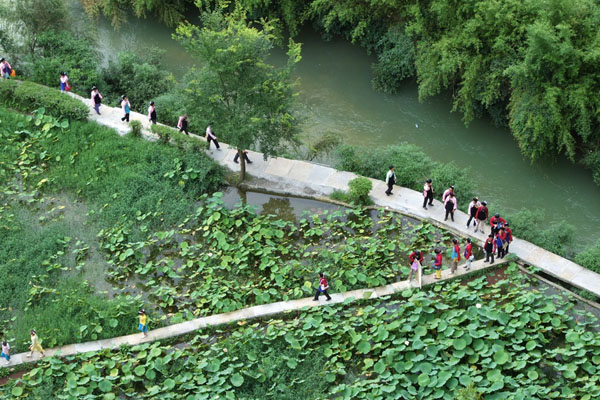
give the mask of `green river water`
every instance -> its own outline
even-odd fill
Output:
[[[478,120],[466,128],[458,113],[451,113],[451,99],[449,95],[442,95],[422,103],[418,101],[416,82],[406,82],[400,93],[392,96],[373,90],[371,86],[371,68],[374,58],[367,55],[365,50],[344,40],[323,41],[316,33],[306,30],[296,40],[303,43],[302,58],[295,73],[300,80],[300,107],[306,118],[302,129],[304,135],[314,135],[329,131],[338,132],[346,143],[372,147],[408,142],[422,146],[431,158],[443,162],[453,161],[460,166],[471,168],[474,185],[482,200],[487,200],[493,210],[497,206],[506,211],[517,211],[522,209],[545,210],[548,225],[564,218],[577,228],[577,248],[591,243],[600,237],[600,231],[596,228],[600,222],[600,188],[593,183],[589,172],[563,159],[555,163],[539,162],[532,164],[521,156],[518,146],[508,130],[496,128],[489,120]],[[173,31],[150,19],[133,19],[118,31],[114,31],[108,22],[101,19],[97,24],[100,48],[106,59],[123,50],[146,51],[152,45],[165,50],[164,62],[179,79],[194,62],[171,37]],[[276,50],[272,61],[277,64],[283,61],[283,51]]]

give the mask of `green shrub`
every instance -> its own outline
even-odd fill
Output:
[[[504,215],[505,219],[509,222],[512,234],[520,238],[529,241],[547,250],[564,257],[569,257],[573,256],[573,249],[575,231],[574,227],[565,221],[561,221],[558,223],[547,224],[545,216],[541,211],[523,210],[513,214]]]
[[[600,150],[594,150],[596,151],[591,151],[584,157],[582,161],[583,165],[592,171],[593,179],[596,185],[600,186]]]
[[[379,41],[377,50],[379,53],[377,61],[373,66],[373,87],[386,93],[393,94],[397,92],[401,86],[401,82],[406,79],[414,76],[416,72],[414,63],[415,53],[415,47],[411,38],[404,33],[403,27],[391,27],[386,34]]]
[[[589,247],[584,251],[579,254],[575,257],[575,262],[580,265],[595,272],[600,273],[600,239],[595,244]]]
[[[142,123],[137,120],[133,120],[129,123],[131,128],[130,135],[134,137],[142,137]]]
[[[454,185],[457,198],[460,204],[466,206],[472,198],[474,193],[473,187],[468,175],[468,170],[462,169],[451,163],[447,164],[437,163],[431,160],[420,147],[412,144],[404,143],[397,145],[369,149],[356,146],[344,145],[339,146],[335,152],[335,168],[352,172],[360,175],[383,180],[390,165],[394,165],[397,185],[406,187],[422,192],[424,181],[428,178],[432,178],[437,195],[441,196],[444,189],[450,185]]]
[[[372,188],[372,183],[369,178],[361,177],[357,177],[349,182],[349,198],[353,203],[361,205],[368,205],[373,204],[372,200],[370,199],[369,194]]]
[[[170,140],[176,131],[174,129],[167,126],[160,125],[156,124],[152,124],[151,127],[151,131],[156,134],[157,134],[161,143],[169,143]]]
[[[59,118],[74,120],[86,120],[89,112],[88,107],[80,101],[56,89],[52,89],[32,82],[22,82],[14,80],[4,80],[0,82],[0,101],[2,105],[20,110],[20,111],[29,112],[39,108],[44,108],[46,114]]]

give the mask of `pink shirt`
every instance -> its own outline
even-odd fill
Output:
[[[62,76],[60,78],[61,83],[67,83],[68,81],[68,76],[66,75]]]
[[[2,353],[6,354],[7,355],[11,354],[10,353],[10,346],[7,342],[6,347],[3,343],[2,346]]]
[[[98,92],[100,91],[92,91],[91,94],[91,98],[92,104],[96,104],[95,99],[96,93],[100,98],[101,99],[102,99],[102,95]]]
[[[449,202],[452,202],[453,204],[453,209],[456,210],[457,206],[457,204],[456,197],[452,197],[448,196],[444,202],[444,206],[445,205]]]
[[[177,127],[178,128],[182,128],[183,124],[184,116],[180,116],[178,120]]]

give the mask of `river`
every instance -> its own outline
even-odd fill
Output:
[[[407,81],[398,95],[386,95],[371,88],[371,68],[374,58],[367,55],[365,50],[342,39],[324,41],[314,32],[307,30],[296,39],[303,44],[302,59],[295,72],[300,81],[300,107],[306,118],[303,127],[303,135],[316,135],[323,132],[338,132],[346,143],[372,147],[408,142],[422,146],[432,159],[443,162],[454,161],[458,166],[471,168],[474,185],[481,200],[487,200],[493,211],[495,207],[511,212],[524,209],[543,210],[547,216],[546,225],[564,219],[576,227],[577,249],[600,238],[600,188],[593,183],[591,173],[563,158],[555,163],[539,162],[532,164],[522,156],[516,142],[508,130],[496,128],[488,119],[476,120],[466,128],[459,113],[451,113],[451,99],[449,95],[442,95],[419,103],[416,83]],[[117,32],[103,18],[98,21],[99,50],[108,58],[123,50],[146,51],[150,45],[165,49],[164,63],[179,79],[195,61],[170,37],[173,31],[151,19],[132,19]],[[277,50],[273,56],[273,62],[277,64],[283,61],[283,51]]]

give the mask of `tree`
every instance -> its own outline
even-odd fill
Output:
[[[65,0],[20,0],[15,2],[15,18],[22,23],[21,32],[26,40],[27,45],[31,54],[35,52],[37,45],[38,36],[43,32],[50,30],[59,30],[65,27],[68,19],[68,12]]]
[[[166,25],[171,27],[177,25],[183,18],[187,1],[185,0],[84,0],[80,0],[87,14],[91,17],[96,17],[101,13],[107,18],[111,20],[113,27],[118,28],[127,21],[127,10],[129,7],[137,18],[145,18],[149,13],[153,13],[158,19]]]
[[[202,66],[196,73],[193,80],[188,83],[187,92],[190,102],[189,106],[200,110],[209,123],[215,122],[216,131],[222,139],[238,150],[240,155],[241,179],[245,179],[245,162],[242,151],[255,145],[265,157],[277,155],[283,143],[295,140],[297,132],[297,121],[291,111],[294,95],[290,75],[295,65],[300,59],[300,45],[289,40],[288,65],[280,69],[266,63],[275,39],[272,33],[272,27],[265,22],[260,30],[245,23],[245,16],[238,12],[225,17],[216,12],[203,14],[203,28],[186,23],[181,24],[177,29],[176,38],[188,51],[202,62]]]

